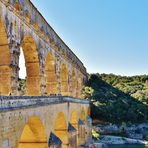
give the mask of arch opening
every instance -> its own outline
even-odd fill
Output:
[[[2,95],[6,96],[10,95],[11,91],[11,80],[12,70],[10,66],[11,62],[10,53],[9,44],[8,46],[8,41],[7,32],[3,21],[1,15],[0,18],[0,95]]]
[[[26,73],[25,58],[23,53],[23,49],[21,48],[20,47],[20,51],[19,66],[19,70],[20,68],[19,73],[19,81],[18,79],[19,87],[18,89],[19,93],[20,96],[24,96],[26,92],[26,78],[27,74]]]
[[[69,96],[69,83],[68,72],[67,68],[65,64],[62,64],[61,69],[61,95],[64,96]]]
[[[75,97],[76,97],[76,77],[74,69],[72,72],[72,96]]]
[[[46,80],[46,94],[49,95],[56,95],[57,93],[57,82],[56,73],[55,62],[53,57],[51,53],[48,53],[46,60],[45,70]]]
[[[68,131],[67,127],[66,120],[64,113],[60,112],[57,117],[56,119],[54,131],[56,136],[60,138],[62,142],[62,147],[64,148],[65,147],[66,148],[68,145]]]
[[[25,85],[26,87],[25,91],[25,95],[32,96],[39,96],[41,94],[40,89],[40,71],[38,55],[36,44],[34,40],[31,36],[26,36],[23,41],[21,47],[23,49],[24,59],[25,59],[26,73],[27,77],[26,75]]]
[[[47,139],[46,132],[45,134],[45,129],[41,121],[37,116],[34,116],[30,118],[26,124],[24,128],[18,144],[18,148],[31,148],[35,147],[40,148],[48,148]]]

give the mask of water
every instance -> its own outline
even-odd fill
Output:
[[[133,145],[129,144],[126,144],[122,145],[109,145],[109,147],[107,148],[148,148],[148,144],[147,146],[145,145],[141,145],[131,144]]]

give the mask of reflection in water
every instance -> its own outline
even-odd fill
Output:
[[[47,143],[19,143],[19,146],[17,147],[22,148],[48,148]]]

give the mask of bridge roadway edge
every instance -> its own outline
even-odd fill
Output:
[[[90,103],[89,101],[76,98],[71,97],[55,96],[51,97],[50,95],[50,97],[46,96],[0,96],[0,112],[12,111],[13,110],[19,109],[23,109],[35,107],[45,106],[54,104],[71,103],[85,104],[89,105]]]

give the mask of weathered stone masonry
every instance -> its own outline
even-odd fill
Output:
[[[34,96],[43,95],[61,94],[66,96],[81,97],[81,90],[83,83],[87,80],[87,75],[86,70],[81,61],[77,57],[67,46],[50,26],[43,17],[29,0],[0,0],[0,49],[1,47],[0,54],[0,95],[18,95],[19,62],[20,48],[22,48],[25,57],[26,69],[27,73],[26,84],[26,95],[30,95]]]
[[[49,147],[52,148],[75,148],[87,144],[91,139],[91,128],[90,109],[90,105],[88,101],[82,99],[81,91],[84,84],[87,79],[87,74],[86,69],[83,64],[71,50],[67,46],[50,26],[39,12],[29,0],[0,0],[0,148],[45,148]],[[19,58],[21,49],[22,50],[25,58],[25,63],[27,75],[25,85],[26,85],[24,97],[19,95],[21,95],[18,90],[19,82]]]
[[[0,148],[32,148],[36,147],[39,148],[43,148],[52,147],[52,143],[53,145],[59,148],[55,139],[51,140],[50,136],[52,134],[61,140],[62,144],[62,147],[76,148],[80,145],[83,145],[87,143],[91,137],[91,133],[90,120],[88,119],[89,115],[88,116],[89,108],[89,102],[81,99],[77,99],[66,97],[28,97],[23,96],[21,97],[0,97]],[[4,147],[5,143],[9,144]],[[47,144],[50,143],[50,145]]]

